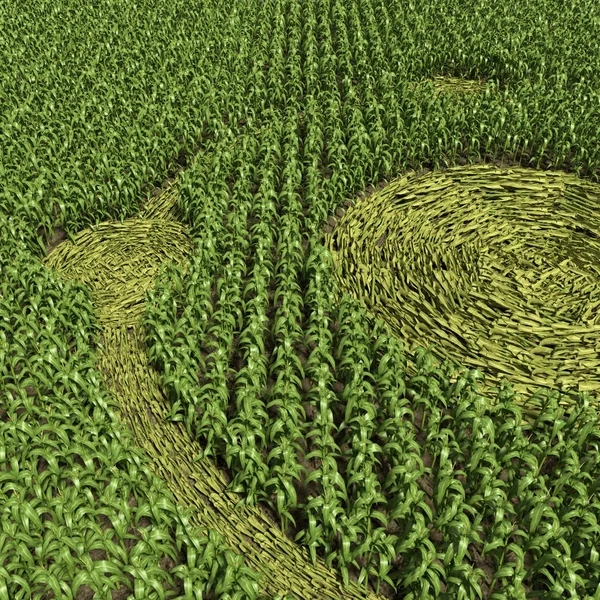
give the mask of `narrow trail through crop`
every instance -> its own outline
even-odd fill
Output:
[[[144,311],[146,290],[150,288],[163,263],[171,259],[185,268],[187,255],[194,249],[187,227],[177,220],[175,188],[171,187],[164,194],[152,199],[140,217],[118,222],[103,223],[79,233],[74,242],[66,241],[56,246],[45,259],[45,265],[56,270],[65,279],[76,279],[90,288],[99,319],[103,328],[99,361],[107,387],[119,401],[121,418],[131,430],[138,445],[145,450],[155,474],[166,482],[178,504],[194,509],[190,525],[213,528],[225,536],[232,549],[244,555],[247,565],[262,575],[261,592],[271,597],[291,593],[304,600],[334,598],[354,599],[365,598],[375,600],[378,596],[360,589],[354,581],[345,590],[335,571],[327,567],[320,558],[314,567],[307,551],[287,538],[275,520],[261,507],[235,506],[240,499],[238,494],[224,491],[230,478],[209,459],[193,460],[202,450],[200,444],[192,438],[182,423],[168,421],[168,400],[161,389],[159,374],[149,362],[139,319]]]

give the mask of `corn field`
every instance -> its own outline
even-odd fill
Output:
[[[0,4],[0,600],[509,600],[600,599],[600,286],[600,44],[600,5],[590,0],[495,2],[488,0],[94,0],[20,0]]]

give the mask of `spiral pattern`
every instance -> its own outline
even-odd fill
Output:
[[[139,218],[128,219],[123,222],[114,221],[100,223],[78,233],[73,242],[68,241],[58,246],[44,261],[45,265],[58,271],[64,279],[76,279],[90,288],[99,319],[106,325],[132,325],[137,323],[144,312],[146,291],[152,287],[162,264],[170,259],[187,268],[187,256],[193,249],[194,244],[190,238],[187,227],[175,219],[175,187],[171,186],[167,191],[151,201]]]
[[[565,394],[560,404],[569,405],[580,391],[594,392],[600,388],[600,361],[597,353],[600,343],[600,219],[598,215],[600,187],[567,173],[520,168],[503,169],[490,165],[452,168],[419,176],[412,172],[351,206],[326,240],[336,265],[336,275],[342,290],[362,299],[376,316],[384,318],[409,348],[433,345],[432,351],[437,357],[485,372],[487,383],[494,385],[505,376],[517,393],[526,396],[529,409],[536,403],[530,396],[539,388],[555,387]]]

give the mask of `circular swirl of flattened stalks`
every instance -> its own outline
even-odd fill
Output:
[[[433,345],[432,351],[440,358],[485,372],[487,384],[495,385],[505,377],[526,400],[528,409],[536,412],[535,401],[529,398],[539,388],[556,388],[565,394],[560,403],[567,407],[581,391],[596,392],[600,387],[600,187],[563,172],[481,165],[431,172],[422,176],[410,173],[350,207],[325,240],[336,263],[336,275],[342,290],[362,299],[375,315],[385,319],[410,348]]]

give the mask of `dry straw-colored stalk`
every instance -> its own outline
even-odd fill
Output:
[[[534,415],[539,406],[529,398],[537,389],[554,387],[568,394],[560,403],[568,408],[581,390],[594,394],[600,387],[600,284],[600,187],[568,173],[486,165],[457,167],[420,176],[410,173],[351,206],[326,239],[336,265],[336,275],[342,290],[362,299],[374,314],[385,319],[410,348],[432,345],[436,356],[485,372],[488,385],[494,387],[503,376],[513,384],[519,402]],[[483,392],[492,402],[496,393],[486,387]]]

